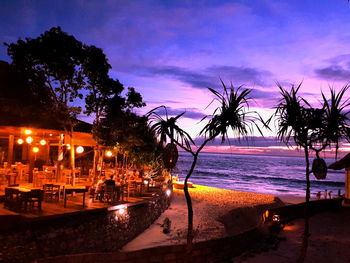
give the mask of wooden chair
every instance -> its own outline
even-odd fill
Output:
[[[115,202],[115,197],[116,193],[115,190],[115,186],[113,185],[105,185],[104,188],[104,192],[103,197],[104,201],[108,202],[109,203],[113,202],[114,200]]]
[[[60,186],[52,184],[44,184],[43,186],[44,196],[44,200],[49,201],[59,201]]]
[[[5,195],[4,206],[7,208],[15,210],[20,210],[21,206],[21,201],[19,191],[16,189],[9,188],[5,188]]]
[[[43,194],[43,190],[37,189],[33,190],[29,191],[31,192],[26,193],[24,202],[26,202],[30,209],[33,209],[36,202],[39,211],[41,211],[42,206]]]
[[[65,178],[64,180],[66,184],[72,184],[72,170],[70,169],[64,169],[62,172],[63,177]]]

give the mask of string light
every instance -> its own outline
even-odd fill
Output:
[[[41,141],[40,139],[40,145],[42,145],[42,146],[46,145],[47,141],[46,143],[46,140],[42,139]]]
[[[38,147],[34,147],[33,146],[32,151],[35,153],[39,152],[39,148]]]
[[[112,157],[113,155],[112,151],[106,151],[105,155],[108,157]]]
[[[29,145],[30,144],[33,142],[33,138],[30,136],[29,135],[26,139],[26,141]]]
[[[23,145],[24,140],[20,138],[17,140],[17,143],[21,145],[22,143]]]
[[[84,152],[84,148],[82,146],[79,146],[76,148],[76,152],[79,154]]]

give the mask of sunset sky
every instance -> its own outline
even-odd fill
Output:
[[[0,7],[0,42],[15,42],[20,38],[35,37],[54,26],[61,26],[63,31],[67,32],[87,44],[92,44],[102,48],[107,55],[112,66],[111,75],[119,80],[126,86],[133,86],[142,94],[148,106],[142,112],[163,104],[169,106],[172,113],[176,114],[186,110],[186,117],[182,124],[194,137],[202,124],[196,124],[205,114],[209,114],[212,108],[205,109],[212,99],[207,87],[220,88],[220,78],[227,83],[232,82],[234,86],[243,85],[254,90],[251,95],[256,99],[252,106],[266,118],[272,113],[271,109],[278,99],[277,81],[286,86],[303,81],[302,94],[315,103],[319,99],[321,89],[327,93],[328,86],[341,87],[350,80],[350,6],[347,0],[257,1],[133,1],[85,1],[81,0],[61,1],[26,1],[2,0]],[[4,45],[0,46],[0,59],[10,61]],[[273,135],[273,131],[266,134]]]

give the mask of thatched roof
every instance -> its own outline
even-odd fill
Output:
[[[335,170],[339,170],[350,167],[350,153],[348,154],[341,159],[335,162],[328,166],[330,167],[327,168]]]

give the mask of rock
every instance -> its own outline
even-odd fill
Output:
[[[170,233],[171,223],[170,219],[167,217],[166,217],[163,222],[163,226],[162,224],[163,229],[163,233],[166,234]]]

